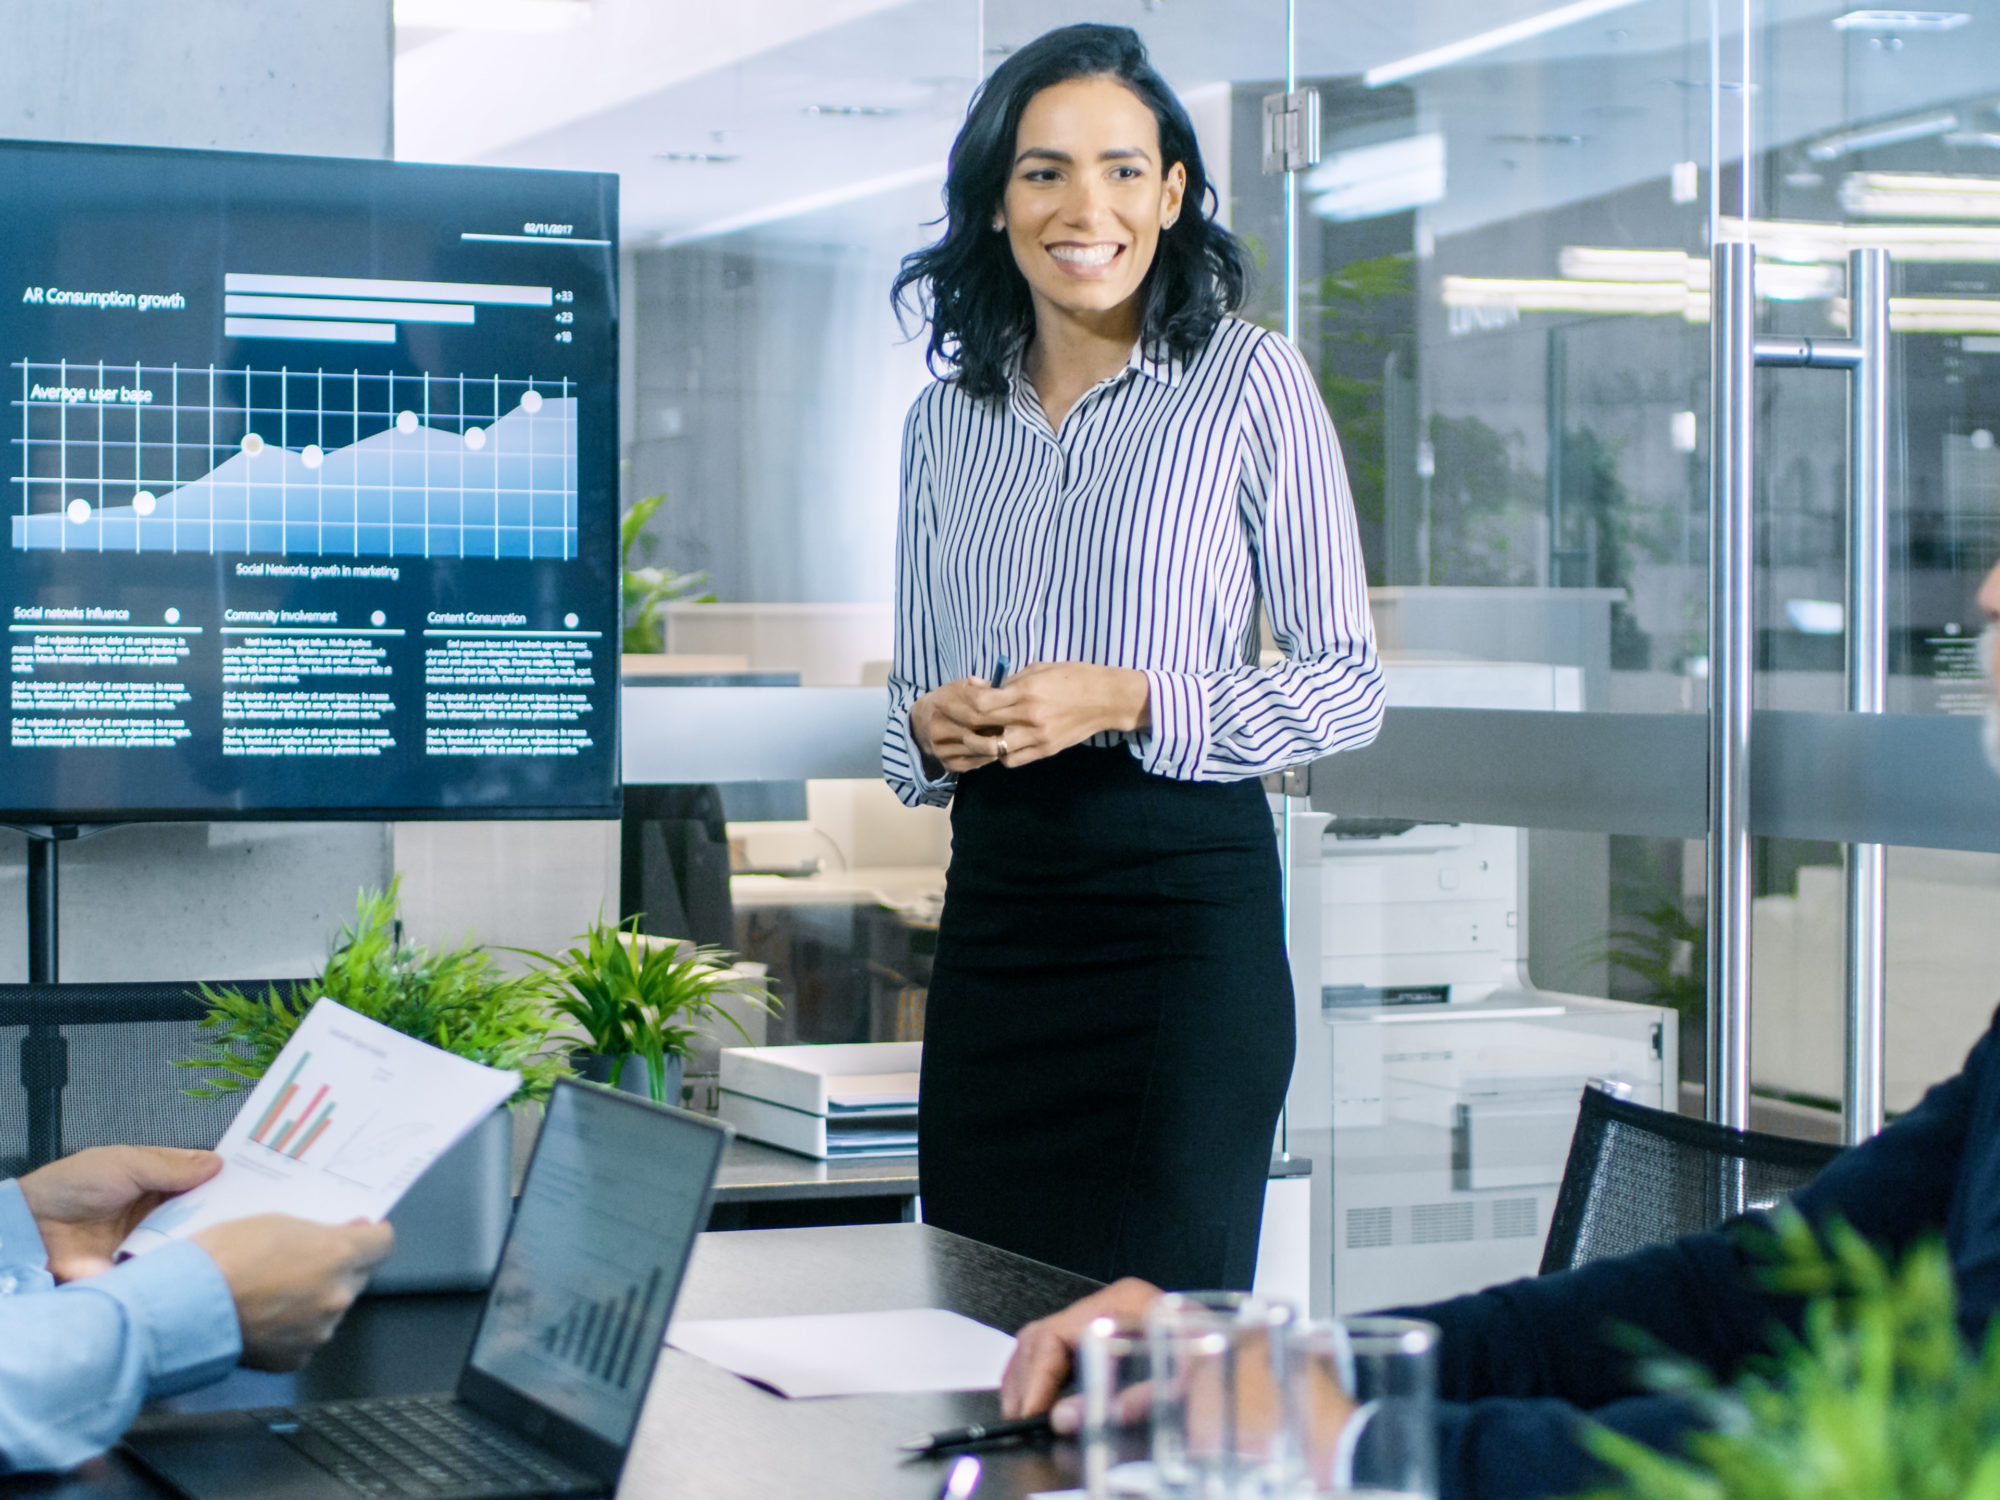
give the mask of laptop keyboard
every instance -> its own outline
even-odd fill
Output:
[[[297,1409],[271,1409],[254,1413],[276,1435],[360,1493],[392,1500],[425,1500],[592,1492],[603,1486],[475,1418],[448,1395],[321,1403]]]

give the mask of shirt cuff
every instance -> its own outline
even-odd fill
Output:
[[[906,710],[900,719],[900,732],[917,805],[945,806],[950,803],[958,781],[958,773],[946,771],[934,779],[927,775],[924,753],[917,741]]]
[[[1139,738],[1134,749],[1145,771],[1185,781],[1198,779],[1208,748],[1208,692],[1206,682],[1197,673],[1145,670],[1149,691],[1149,727]]]
[[[178,1241],[146,1255],[128,1260],[101,1275],[68,1284],[63,1294],[97,1294],[110,1297],[124,1308],[131,1326],[145,1341],[145,1367],[148,1398],[172,1396],[219,1379],[238,1363],[243,1348],[234,1299],[221,1272],[205,1250],[190,1241]]]
[[[56,1283],[47,1268],[47,1253],[37,1225],[17,1181],[10,1180],[0,1183],[0,1296],[51,1290]]]

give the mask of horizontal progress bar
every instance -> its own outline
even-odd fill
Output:
[[[461,232],[461,241],[608,247],[613,242],[609,239],[505,234],[473,232]]]
[[[292,319],[227,317],[224,324],[225,336],[233,338],[273,338],[332,342],[393,343],[395,339],[395,324]]]
[[[378,320],[471,325],[475,320],[475,308],[469,303],[453,303],[267,296],[232,294],[225,296],[225,313],[264,316]]]
[[[462,302],[514,306],[553,306],[552,288],[513,285],[239,273],[225,273],[225,292],[326,297],[349,297]]]
[[[594,631],[484,629],[439,629],[425,629],[424,635],[442,637],[570,637],[599,638],[604,632]]]
[[[203,627],[178,625],[168,626],[116,625],[83,625],[60,622],[47,622],[40,624],[14,624],[9,626],[10,632],[27,633],[60,632],[72,633],[203,633]]]
[[[291,633],[317,635],[404,636],[405,630],[398,628],[356,628],[332,626],[288,626],[254,625],[250,626],[222,626],[219,632],[225,634],[282,634]]]

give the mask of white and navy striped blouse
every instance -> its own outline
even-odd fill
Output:
[[[1002,655],[1014,663],[1077,661],[1142,669],[1150,680],[1150,728],[1136,733],[1107,732],[1092,743],[1126,742],[1147,771],[1189,781],[1245,779],[1369,742],[1379,727],[1384,699],[1354,512],[1336,437],[1308,366],[1286,339],[1233,317],[1185,364],[1135,351],[1126,369],[1084,394],[1054,432],[1017,358],[1006,402],[972,400],[952,380],[935,383],[915,401],[905,425],[898,546],[896,635],[883,763],[885,778],[906,804],[949,802],[956,776],[928,779],[907,721],[921,694],[962,676],[990,676]],[[1285,660],[1266,670],[1257,666],[1261,601]]]

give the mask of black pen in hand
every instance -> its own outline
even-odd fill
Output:
[[[902,1451],[921,1454],[932,1454],[992,1442],[1050,1434],[1052,1430],[1048,1413],[1018,1420],[998,1421],[929,1433],[900,1444]]]

